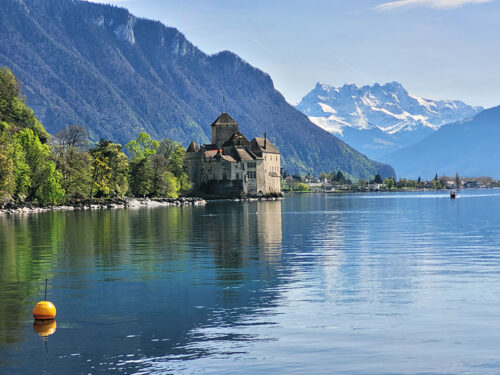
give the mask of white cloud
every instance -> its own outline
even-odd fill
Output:
[[[381,4],[375,7],[375,9],[380,10],[394,10],[403,9],[420,6],[424,6],[436,9],[450,9],[462,7],[463,5],[470,4],[478,4],[491,2],[493,0],[400,0],[396,1],[392,1]]]

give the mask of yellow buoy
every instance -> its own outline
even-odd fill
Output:
[[[43,338],[47,337],[55,333],[56,331],[57,325],[55,320],[35,320],[34,325],[33,323],[33,328],[36,333]]]
[[[48,301],[39,301],[35,306],[33,310],[33,317],[37,320],[52,320],[55,318],[56,314],[56,309],[54,305],[50,302]]]

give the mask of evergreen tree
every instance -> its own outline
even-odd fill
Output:
[[[342,171],[340,170],[339,169],[335,177],[335,181],[340,183],[344,183],[345,181],[345,177]]]

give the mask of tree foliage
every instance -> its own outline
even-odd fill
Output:
[[[52,158],[51,148],[47,143],[49,136],[42,125],[36,118],[32,110],[26,106],[20,95],[21,88],[19,83],[11,71],[4,67],[0,71],[0,178],[0,198],[16,197],[22,200],[26,199],[42,203],[59,203],[63,200],[65,192],[60,183],[61,177]]]
[[[159,142],[155,140],[152,140],[149,134],[144,132],[140,132],[137,137],[136,140],[132,140],[127,143],[125,147],[130,154],[131,160],[135,162],[140,161],[144,159],[148,159],[155,154],[159,146]]]
[[[24,99],[20,96],[21,90],[21,85],[9,68],[4,67],[0,69],[0,120],[18,128],[30,128],[43,144],[48,141],[49,137],[43,126],[36,118],[32,109],[25,104]]]
[[[107,140],[101,139],[94,148],[89,149],[91,160],[91,182],[89,194],[91,198],[95,196],[102,197],[111,197],[124,195],[128,189],[128,182],[129,162],[122,150],[122,146]]]
[[[26,106],[20,96],[21,90],[20,85],[10,70],[3,68],[0,72],[0,200],[9,199],[55,204],[61,203],[66,199],[122,196],[129,194],[136,196],[165,197],[176,197],[180,194],[187,193],[192,187],[183,165],[186,150],[180,144],[169,139],[165,139],[160,142],[152,139],[150,135],[144,132],[139,133],[136,139],[127,143],[125,147],[130,155],[130,161],[124,153],[120,144],[102,139],[87,151],[89,141],[87,132],[84,127],[76,125],[68,125],[51,139],[30,108]]]
[[[29,178],[30,182],[27,191],[27,199],[43,203],[58,203],[62,202],[65,193],[63,188],[61,187],[60,182],[62,176],[60,172],[56,170],[56,166],[53,160],[51,160],[51,151],[49,145],[43,144],[40,139],[30,128],[26,128],[16,134],[16,138],[19,142],[25,154],[25,158],[26,164],[29,169]]]
[[[82,198],[87,196],[88,192],[88,188],[91,182],[91,171],[90,166],[92,161],[90,155],[86,150],[88,143],[88,136],[86,131],[82,126],[73,125],[67,127],[53,137],[53,155],[57,168],[62,174],[61,184],[66,193],[66,197],[71,198]]]
[[[130,154],[130,191],[133,196],[178,197],[180,194],[187,193],[192,187],[183,165],[186,151],[179,143],[169,139],[165,139],[160,142],[152,140],[148,133],[139,133],[137,139],[128,143],[126,147]]]

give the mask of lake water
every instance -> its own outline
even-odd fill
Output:
[[[500,374],[500,190],[462,191],[459,199],[451,200],[446,192],[335,195],[323,194],[287,196],[282,202],[213,202],[204,207],[182,207],[105,210],[89,212],[54,212],[25,216],[0,216],[0,374],[87,374],[92,373],[161,374]],[[43,297],[45,277],[49,278],[48,298],[58,307],[56,327],[45,327],[56,332],[44,339],[37,334],[45,328],[33,327],[32,306]]]

